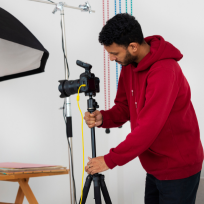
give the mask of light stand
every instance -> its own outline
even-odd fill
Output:
[[[71,105],[71,101],[70,97],[66,97],[65,99],[65,103],[66,123],[66,131],[69,147],[68,146],[69,163],[69,167],[70,171],[69,175],[70,181],[70,196],[71,204],[74,203],[76,203],[75,196],[76,194],[74,185],[73,174],[74,173],[73,168],[73,156],[72,131],[72,122]],[[63,44],[64,59],[65,69],[65,79],[68,80],[69,78],[69,70],[67,58],[66,36],[65,29],[64,9],[64,7],[69,8],[80,10],[86,12],[93,13],[96,11],[92,10],[91,9],[90,3],[86,2],[85,5],[79,5],[79,7],[75,7],[66,5],[64,2],[55,3],[53,2],[47,2],[39,0],[30,0],[28,1],[32,1],[54,5],[56,6],[53,12],[54,13],[55,13],[59,10],[60,11],[61,19],[62,34]],[[70,164],[72,160],[72,167],[70,168],[71,165]]]

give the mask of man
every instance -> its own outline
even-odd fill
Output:
[[[134,17],[127,14],[118,14],[108,21],[100,33],[99,37],[99,41],[105,48],[110,55],[110,60],[115,61],[123,65],[119,81],[117,94],[115,100],[115,104],[109,111],[96,111],[91,114],[86,111],[84,119],[90,128],[99,126],[105,128],[118,127],[128,121],[131,121],[131,133],[127,135],[126,139],[115,148],[112,148],[109,153],[102,157],[90,158],[85,170],[90,174],[94,174],[100,172],[125,164],[138,156],[143,167],[147,172],[145,194],[145,204],[191,204],[195,203],[196,194],[199,182],[203,159],[203,148],[200,140],[200,136],[198,124],[195,112],[191,102],[191,95],[189,85],[177,61],[183,57],[179,50],[160,36],[152,36],[144,39],[140,25]]]

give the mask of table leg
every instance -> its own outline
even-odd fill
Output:
[[[38,203],[29,185],[28,184],[28,179],[19,179],[18,182],[22,191],[24,195],[25,195],[29,203],[30,204],[38,204]],[[22,199],[22,194],[20,191],[19,194],[19,199]]]
[[[25,196],[20,186],[19,187],[17,195],[15,202],[15,204],[23,204],[24,196]],[[28,183],[29,179],[28,177],[27,179],[24,180]]]

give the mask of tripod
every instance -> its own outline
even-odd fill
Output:
[[[106,204],[112,204],[105,182],[104,177],[104,175],[96,173],[97,174],[92,175],[88,175],[85,182],[83,190],[83,193],[82,204],[85,204],[92,181],[93,181],[94,185],[94,195],[95,203],[97,204],[101,204],[101,195],[100,190],[101,190]],[[93,112],[99,107],[97,103],[92,97],[95,94],[93,93],[89,93],[86,95],[89,95],[89,99],[87,100],[88,112],[92,113]],[[92,150],[92,158],[95,158],[96,156],[96,152],[95,135],[95,127],[91,128],[91,132]],[[80,204],[80,202],[78,203]],[[81,199],[80,200],[81,202]]]

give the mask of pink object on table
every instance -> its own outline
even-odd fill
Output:
[[[34,168],[49,167],[54,167],[59,165],[52,165],[36,164],[32,164],[22,163],[10,162],[6,162],[4,163],[0,163],[0,168],[11,168],[15,169],[15,168],[19,169],[23,168],[21,169],[28,168]]]

